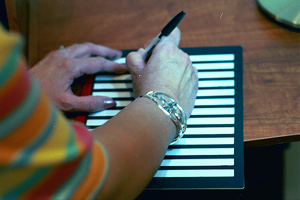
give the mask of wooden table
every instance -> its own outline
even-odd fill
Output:
[[[31,0],[29,6],[28,58],[31,66],[52,50],[58,49],[60,45],[69,45],[88,41],[119,49],[137,49],[158,33],[168,20],[181,10],[185,11],[186,15],[179,27],[182,32],[180,47],[242,45],[243,49],[244,69],[244,139],[246,146],[253,146],[273,144],[300,140],[300,32],[289,30],[269,20],[258,10],[254,0],[212,0],[208,1],[192,0],[94,0],[87,1],[82,0]]]

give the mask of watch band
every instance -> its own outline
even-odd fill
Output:
[[[187,119],[185,111],[183,109],[173,98],[166,94],[162,92],[156,91],[150,91],[140,96],[141,99],[141,97],[145,97],[150,99],[155,102],[160,109],[172,120],[176,127],[177,131],[177,133],[174,139],[171,143],[170,145],[174,144],[179,139],[183,136],[187,126]]]

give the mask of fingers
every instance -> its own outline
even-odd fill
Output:
[[[170,35],[166,37],[162,37],[160,41],[158,38],[154,38],[154,40],[151,40],[144,45],[145,47],[145,51],[147,51],[148,55],[146,59],[145,58],[145,62],[148,62],[149,58],[152,54],[154,52],[159,51],[158,49],[157,51],[158,46],[161,46],[167,44],[172,44],[177,47],[178,47],[180,40],[181,33],[179,29],[177,28],[175,28],[171,33]],[[150,51],[152,51],[153,48],[153,52]],[[152,46],[155,45],[154,47]]]
[[[181,32],[179,28],[176,27],[171,33],[169,36],[165,37],[162,38],[161,41],[171,42],[175,44],[177,47],[179,44],[181,36]],[[153,41],[153,37],[152,39],[145,43],[144,45],[144,49]]]
[[[76,110],[79,110],[91,112],[101,111],[109,108],[112,107],[116,106],[116,102],[110,98],[109,97],[95,96],[85,96],[79,97],[75,96],[74,100],[76,101]]]
[[[101,71],[102,72],[109,72],[120,73],[124,73],[128,70],[125,65],[122,65],[106,59],[99,57],[88,57],[90,58],[80,59],[76,59],[75,58],[73,67],[75,72],[75,78],[76,78],[84,74],[94,74]]]
[[[138,75],[141,70],[145,67],[145,51],[143,49],[140,49],[136,52],[132,52],[127,55],[126,60],[126,65],[129,71],[132,75]]]
[[[93,112],[102,111],[109,108],[116,106],[116,102],[112,99],[108,97],[102,96],[76,96],[72,94],[66,96],[66,98],[59,103],[58,106],[61,110],[68,111],[72,111],[89,112]]]
[[[59,52],[65,56],[71,58],[86,58],[92,56],[100,56],[110,60],[113,60],[118,58],[121,57],[122,53],[121,51],[109,48],[101,45],[97,45],[92,43],[87,42],[87,43],[78,44],[74,44],[58,51]]]
[[[181,36],[181,30],[180,32],[179,28],[175,28],[171,33],[169,36],[165,37],[162,37],[164,38],[160,41],[163,42],[170,42],[176,45],[177,46],[179,45]]]

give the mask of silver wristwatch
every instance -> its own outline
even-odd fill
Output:
[[[187,126],[187,119],[185,111],[182,108],[173,98],[166,94],[162,92],[156,91],[151,91],[139,96],[141,97],[145,97],[150,99],[155,102],[160,109],[172,120],[175,125],[177,129],[177,134],[173,141],[172,141],[170,145],[174,144],[175,142],[183,136]]]

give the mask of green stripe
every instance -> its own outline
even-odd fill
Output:
[[[48,174],[51,170],[50,168],[45,168],[38,170],[34,173],[27,179],[18,185],[17,185],[10,191],[9,191],[1,196],[1,193],[0,195],[1,199],[17,199],[21,197],[22,197],[22,195],[32,187],[33,187],[38,184],[38,183],[44,176]]]
[[[98,185],[94,191],[90,196],[89,199],[95,199],[96,196],[100,191],[101,190],[108,175],[109,163],[109,158],[108,153],[106,149],[102,143],[96,140],[94,142],[98,144],[96,145],[99,145],[104,152],[105,159],[104,163],[105,161],[104,173],[100,180],[99,184]]]
[[[34,79],[31,83],[31,87],[29,92],[25,99],[19,107],[17,108],[5,118],[4,119],[0,121],[0,131],[1,129],[0,135],[0,139],[6,136],[17,128],[29,118],[32,113],[35,109],[40,99],[39,87],[37,83]]]
[[[82,182],[86,177],[88,173],[89,169],[91,165],[91,160],[92,156],[90,151],[81,161],[78,167],[71,177],[65,182],[65,184],[60,187],[60,188],[55,194],[52,199],[58,199],[56,200],[65,199],[69,199],[80,185],[82,184]]]
[[[46,143],[49,137],[52,133],[54,127],[55,127],[57,120],[57,111],[55,107],[53,106],[51,106],[51,114],[49,119],[45,128],[35,139],[30,145],[25,148],[22,149],[22,153],[20,153],[20,154],[10,166],[10,167],[14,167],[19,166],[17,167],[28,165],[30,161],[33,154],[37,152],[40,147],[44,145],[45,141]]]
[[[66,160],[69,161],[74,159],[74,157],[78,156],[79,151],[78,147],[75,142],[75,135],[74,131],[70,125],[68,127],[69,141],[66,148]]]
[[[10,80],[13,75],[15,72],[17,67],[18,67],[21,57],[23,44],[23,40],[20,39],[13,48],[10,54],[8,54],[6,61],[5,60],[2,68],[0,68],[0,88],[1,86],[2,88],[6,81]]]

